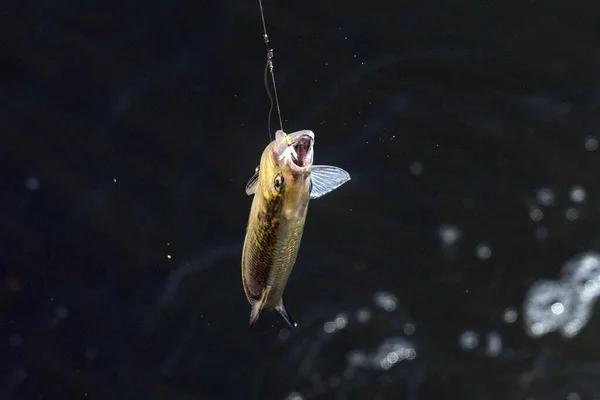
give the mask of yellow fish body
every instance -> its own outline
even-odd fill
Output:
[[[308,129],[288,134],[278,130],[275,139],[264,149],[258,169],[246,186],[246,193],[254,196],[250,212],[242,254],[242,280],[245,293],[251,307],[249,326],[254,325],[264,308],[277,310],[291,327],[296,326],[285,306],[283,299],[283,293],[296,260],[303,232],[309,200],[320,197],[330,192],[349,180],[351,175],[338,167],[313,165],[314,133]]]

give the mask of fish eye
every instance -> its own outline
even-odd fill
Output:
[[[260,169],[260,166],[257,166],[255,169],[255,173],[258,174]]]
[[[274,180],[274,187],[277,192],[281,192],[282,188],[283,188],[284,180],[283,176],[281,174],[277,174]]]

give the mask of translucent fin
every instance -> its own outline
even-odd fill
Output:
[[[255,194],[256,187],[258,183],[258,177],[259,177],[258,173],[255,173],[249,180],[246,186],[245,190],[247,195],[251,195]]]
[[[251,327],[255,324],[259,317],[263,309],[269,294],[271,287],[267,286],[262,295],[260,299],[255,301],[252,305],[251,313],[250,315],[249,326]]]
[[[290,327],[294,328],[298,326],[297,325],[293,320],[290,314],[285,305],[282,297],[279,302],[277,306],[275,308],[283,317]]]
[[[310,199],[316,199],[334,190],[351,179],[349,173],[338,167],[322,165],[316,165],[312,167],[311,178],[311,190]]]

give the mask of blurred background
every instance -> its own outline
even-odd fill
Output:
[[[250,311],[240,280],[241,251],[251,200],[243,190],[269,140],[267,121],[269,104],[263,81],[265,55],[258,1],[187,1],[69,2],[60,1],[10,2],[0,12],[0,399],[336,399],[600,399],[600,319],[595,301],[600,292],[599,171],[600,105],[600,5],[590,1],[317,1],[263,0],[285,130],[312,129],[316,134],[315,163],[342,166],[353,179],[331,194],[311,202],[302,247],[286,291],[286,304],[299,325],[291,331],[277,312],[265,312],[253,328],[247,326]]]

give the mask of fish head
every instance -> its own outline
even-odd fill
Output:
[[[310,174],[313,163],[314,147],[314,133],[309,130],[303,130],[288,134],[280,130],[276,132],[275,138],[267,147],[263,153],[259,169],[259,186],[263,196],[268,199],[283,198],[291,208],[296,203],[310,197]]]

